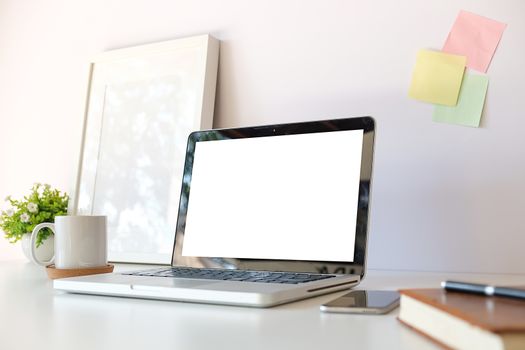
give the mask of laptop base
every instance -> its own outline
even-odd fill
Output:
[[[343,275],[332,278],[324,285],[318,281],[297,285],[251,282],[222,281],[136,276],[131,276],[120,274],[102,274],[97,275],[67,278],[55,280],[53,285],[55,289],[61,290],[72,293],[128,297],[136,298],[214,304],[254,307],[269,307],[294,301],[351,288],[359,283],[359,275]]]

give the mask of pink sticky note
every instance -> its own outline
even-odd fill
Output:
[[[486,72],[492,58],[504,31],[506,27],[506,24],[462,10],[459,14],[449,34],[442,51],[448,53],[467,56],[467,67],[474,69],[481,72]]]

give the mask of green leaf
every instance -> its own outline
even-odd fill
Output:
[[[8,210],[0,212],[0,227],[4,232],[4,237],[12,243],[19,241],[24,235],[31,232],[37,224],[44,222],[54,222],[55,216],[62,215],[66,215],[69,196],[65,192],[63,193],[56,189],[52,189],[50,185],[46,184],[44,185],[37,183],[31,188],[31,192],[20,200],[16,200],[9,196],[5,200],[14,211],[12,215],[8,215]],[[37,246],[41,245],[45,239],[52,235],[52,231],[46,228],[40,231],[37,237]],[[34,213],[30,213],[27,207],[29,203],[35,203],[38,207],[38,212]],[[20,216],[25,213],[29,215],[29,222],[25,223],[21,221]]]

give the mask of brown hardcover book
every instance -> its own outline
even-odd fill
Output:
[[[497,297],[488,297],[479,295],[446,291],[442,289],[409,289],[400,291],[401,297],[399,319],[404,324],[444,346],[454,349],[503,349],[508,350],[525,349],[525,301],[516,299]]]

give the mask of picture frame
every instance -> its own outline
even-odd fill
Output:
[[[77,176],[73,188],[69,209],[71,215],[106,215],[108,219],[108,260],[114,262],[167,264],[171,262],[187,138],[191,131],[212,128],[219,53],[219,41],[208,34],[104,52],[91,60]]]

